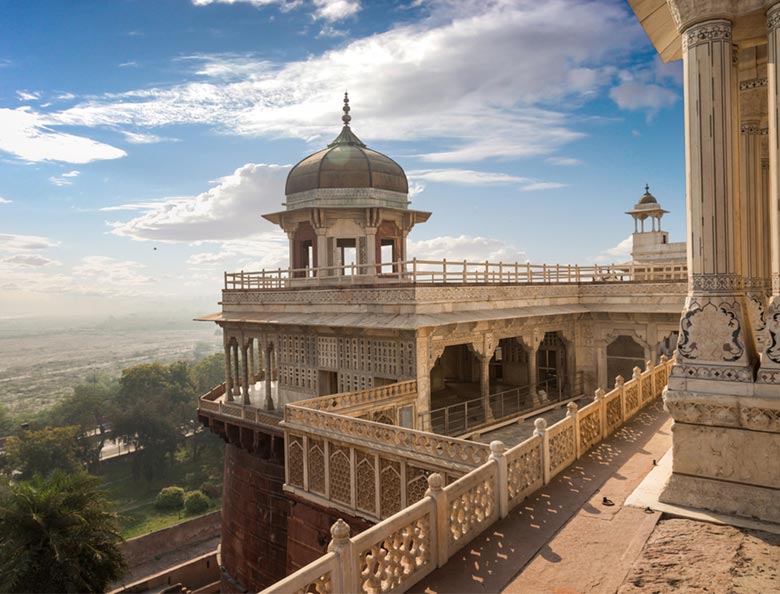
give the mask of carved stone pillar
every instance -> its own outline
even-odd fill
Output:
[[[780,123],[780,47],[780,4],[775,4],[767,13],[768,43],[768,80],[769,124],[768,128],[769,144],[769,212],[770,234],[771,292],[765,318],[766,322],[766,330],[761,367],[757,379],[759,383],[777,386],[780,382],[780,192]]]
[[[683,32],[685,101],[689,292],[682,318],[678,362],[673,370],[669,390],[687,394],[687,382],[705,380],[716,382],[752,382],[755,353],[747,316],[740,261],[739,224],[734,215],[739,205],[733,165],[734,72],[732,64],[731,22],[723,20],[712,20],[696,24]]]
[[[272,364],[271,351],[273,347],[272,344],[268,344],[263,351],[264,378],[265,388],[265,408],[270,411],[274,410],[274,405],[272,395]]]
[[[250,365],[249,369],[250,377],[250,382],[254,385],[254,379],[257,373],[256,366],[256,361],[254,351],[254,343],[255,339],[253,338],[249,340],[248,350],[248,354]]]
[[[740,228],[733,214],[742,208],[734,183],[741,177],[746,200],[742,212],[747,214],[747,223],[757,222],[760,213],[750,213],[762,191],[758,186],[760,175],[760,143],[752,137],[754,119],[739,128],[745,147],[742,172],[735,177],[733,163],[733,124],[739,113],[734,114],[731,23],[722,19],[699,22],[682,31],[685,86],[685,111],[689,292],[681,322],[677,358],[663,396],[665,405],[673,417],[673,472],[659,499],[664,502],[780,521],[780,509],[776,504],[780,480],[780,457],[755,453],[780,451],[779,388],[772,385],[774,398],[758,398],[754,375],[758,363],[745,293],[744,276],[749,278],[753,266],[739,247]],[[773,131],[778,93],[773,89],[773,42],[770,32],[769,100],[770,106],[770,156],[770,203],[777,207],[777,130]],[[755,238],[744,237],[745,249],[756,249]]]
[[[366,234],[365,241],[366,241],[365,262],[361,262],[361,264],[365,264],[369,267],[360,270],[359,274],[375,275],[377,273],[377,269],[375,265],[377,263],[376,252],[376,241],[377,227],[365,227]]]
[[[485,421],[488,422],[495,420],[490,403],[490,362],[492,358],[492,353],[490,356],[484,355],[478,355],[480,363],[480,394],[482,401]]]
[[[233,390],[233,396],[240,395],[240,385],[239,358],[238,345],[235,341],[232,345],[233,357],[233,380],[232,384]]]
[[[229,402],[233,401],[233,393],[232,395],[233,381],[231,375],[231,363],[230,356],[231,347],[228,343],[225,346],[225,390],[226,400]]]
[[[241,375],[242,383],[242,390],[243,398],[242,403],[247,406],[251,403],[249,395],[249,369],[250,365],[249,356],[249,347],[245,342],[242,346],[242,377]]]
[[[328,243],[325,229],[315,228],[316,238],[316,260],[317,258],[316,267],[319,268],[323,268],[329,266],[328,247]],[[325,276],[329,275],[331,271],[323,272]],[[322,272],[317,274],[323,274]]]

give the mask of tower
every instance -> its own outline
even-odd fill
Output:
[[[408,233],[416,223],[426,221],[431,213],[408,209],[408,182],[404,171],[395,161],[383,154],[368,148],[351,129],[349,98],[345,92],[341,132],[327,147],[305,158],[293,167],[288,176],[285,189],[286,199],[284,211],[263,215],[266,219],[282,227],[290,241],[290,268],[294,270],[293,277],[302,278],[318,275],[326,277],[319,280],[338,282],[338,277],[350,275],[364,277],[367,282],[384,272],[403,272],[399,268],[407,257],[406,244]]]
[[[686,262],[686,248],[683,242],[670,244],[668,240],[668,232],[661,230],[661,218],[669,212],[661,207],[656,198],[649,191],[649,185],[645,185],[645,192],[640,198],[632,210],[626,211],[634,220],[634,232],[632,236],[632,261],[636,263],[671,262]],[[646,222],[650,228],[646,228]]]

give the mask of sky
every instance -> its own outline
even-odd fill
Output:
[[[289,167],[326,145],[339,133],[343,92],[349,90],[353,130],[369,147],[393,157],[408,174],[413,208],[434,213],[410,233],[409,256],[459,260],[577,264],[620,262],[629,259],[632,220],[624,213],[641,197],[646,182],[668,214],[663,221],[672,241],[684,241],[684,152],[681,63],[662,64],[625,0],[81,0],[77,2],[0,0],[0,317],[217,309],[223,272],[287,266],[287,237],[260,215],[280,210]]]

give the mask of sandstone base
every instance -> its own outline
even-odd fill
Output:
[[[660,502],[697,508],[702,508],[720,513],[755,518],[765,521],[780,523],[780,490],[752,485],[748,485],[707,478],[690,476],[673,473],[659,497]]]

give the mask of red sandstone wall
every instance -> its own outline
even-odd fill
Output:
[[[221,542],[221,559],[228,577],[222,581],[222,592],[235,591],[235,586],[229,587],[231,577],[243,590],[257,592],[286,576],[287,540],[287,528],[290,503],[282,492],[284,480],[284,465],[248,452],[233,445],[225,444],[225,455]]]
[[[288,524],[287,559],[287,574],[290,574],[302,567],[314,561],[324,554],[331,539],[330,526],[340,517],[350,525],[350,532],[353,537],[372,525],[342,512],[313,506],[296,498],[291,508]]]

